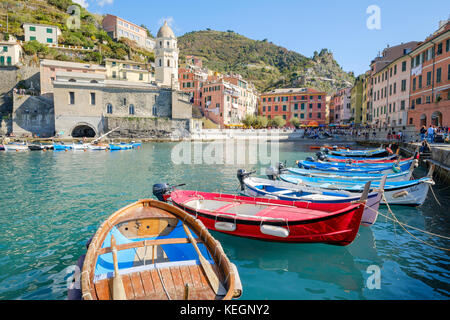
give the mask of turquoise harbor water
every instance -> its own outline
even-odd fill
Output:
[[[152,185],[157,182],[186,183],[186,188],[207,191],[238,192],[236,173],[238,168],[255,169],[266,167],[262,164],[230,165],[198,164],[200,159],[191,153],[192,165],[174,164],[170,158],[176,143],[146,144],[140,150],[116,152],[0,152],[0,299],[66,299],[72,268],[81,254],[85,253],[85,244],[104,220],[116,210],[141,198],[152,197]],[[416,240],[390,221],[381,216],[372,228],[361,227],[355,242],[345,248],[319,244],[310,245],[270,243],[234,237],[213,232],[213,236],[219,240],[230,259],[238,268],[244,290],[243,299],[450,299],[450,257],[448,252],[430,247]],[[442,206],[438,205],[430,192],[424,205],[419,208],[392,206],[399,220],[434,233],[450,236],[449,208],[450,202],[450,187],[438,182],[434,189]],[[280,160],[287,160],[290,166],[296,159],[303,159],[310,154],[307,142],[279,143]],[[429,237],[411,229],[414,235],[437,246],[450,248],[450,240]],[[373,274],[369,266],[380,267],[380,289],[371,289]],[[197,148],[208,149],[208,144],[199,144]],[[424,175],[425,171],[419,168],[415,175]],[[381,212],[387,215],[388,211],[383,207]]]

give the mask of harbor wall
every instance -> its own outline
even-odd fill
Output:
[[[24,135],[38,135],[42,137],[49,137],[54,135],[55,129],[54,107],[52,101],[38,96],[21,95],[14,92],[13,96],[12,129],[15,135],[19,136]]]

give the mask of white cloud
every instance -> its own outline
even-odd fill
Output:
[[[174,18],[172,17],[164,17],[160,19],[159,18],[158,25],[158,26],[162,26],[163,25],[166,20],[167,22],[167,24],[171,27],[175,26],[174,25]]]
[[[88,0],[73,0],[74,3],[76,3],[85,8],[87,8],[89,5],[87,1]]]
[[[105,5],[112,5],[114,1],[115,0],[97,0],[99,6],[103,7]]]

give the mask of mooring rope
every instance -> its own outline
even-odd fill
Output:
[[[450,249],[437,246],[436,246],[418,238],[418,237],[415,236],[405,228],[403,223],[400,223],[400,222],[392,211],[387,201],[386,200],[385,194],[383,191],[383,200],[385,203],[389,211],[393,217],[395,222],[399,224],[407,233],[417,240],[431,247],[446,251],[450,251]],[[424,230],[416,229],[418,230],[425,233],[429,233]],[[440,236],[438,237],[447,238],[448,240],[448,237]]]
[[[439,206],[442,206],[440,202],[438,200],[431,185],[430,184],[430,188],[435,199]]]

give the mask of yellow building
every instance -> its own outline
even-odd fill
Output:
[[[361,75],[357,77],[354,85],[351,90],[351,109],[350,122],[360,126],[363,122],[363,85],[365,81],[365,75]]]
[[[125,81],[134,82],[149,83],[154,81],[154,74],[152,71],[151,65],[147,63],[143,63],[127,60],[105,59],[106,75],[107,80],[121,80]]]

